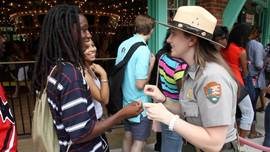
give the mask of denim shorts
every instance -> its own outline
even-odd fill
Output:
[[[183,143],[182,138],[177,132],[171,131],[169,130],[167,125],[161,123],[162,131],[162,139],[161,152],[180,152],[182,151],[182,147]]]
[[[152,121],[151,121],[146,117],[142,117],[140,123],[134,123],[127,120],[124,121],[124,127],[125,131],[130,131],[132,135],[132,138],[135,140],[146,141],[146,140],[150,135],[152,123]]]

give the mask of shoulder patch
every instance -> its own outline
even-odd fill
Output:
[[[221,86],[219,83],[215,82],[211,82],[207,83],[204,87],[204,92],[209,101],[215,104],[216,103],[218,102],[222,93]]]

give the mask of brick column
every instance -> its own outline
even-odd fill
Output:
[[[208,10],[210,12],[217,18],[218,22],[217,24],[221,25],[223,23],[222,21],[222,17],[224,10],[225,9],[228,2],[228,0],[197,0],[197,5],[201,6]]]

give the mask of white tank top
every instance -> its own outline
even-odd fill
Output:
[[[93,98],[92,99],[94,103],[95,110],[97,119],[100,119],[101,118],[103,114],[103,110],[102,106],[100,102]],[[94,81],[97,87],[100,89],[100,84],[101,86],[99,79],[97,78],[95,79],[94,80]]]

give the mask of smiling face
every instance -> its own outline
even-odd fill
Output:
[[[172,29],[171,28],[169,37],[167,39],[167,44],[168,42],[171,46],[171,56],[184,59],[186,61],[193,58],[194,52],[192,48],[194,48],[197,40],[195,36],[189,36],[182,31],[181,30],[173,29]]]
[[[87,20],[85,16],[81,14],[80,13],[79,18],[81,29],[81,36],[83,43],[86,43],[90,41],[92,36],[89,31],[88,29],[89,29],[88,21]]]
[[[81,35],[83,46],[84,54],[85,56],[85,60],[89,62],[93,62],[96,58],[96,52],[97,50],[94,44],[94,43],[91,38],[92,38],[92,36],[89,31],[89,27],[86,17],[84,15],[80,14],[79,17],[81,29]]]
[[[84,52],[85,60],[89,62],[93,62],[96,58],[96,52],[97,50],[95,46],[93,41],[90,39],[90,41],[86,44],[87,46],[87,50],[86,48]]]

